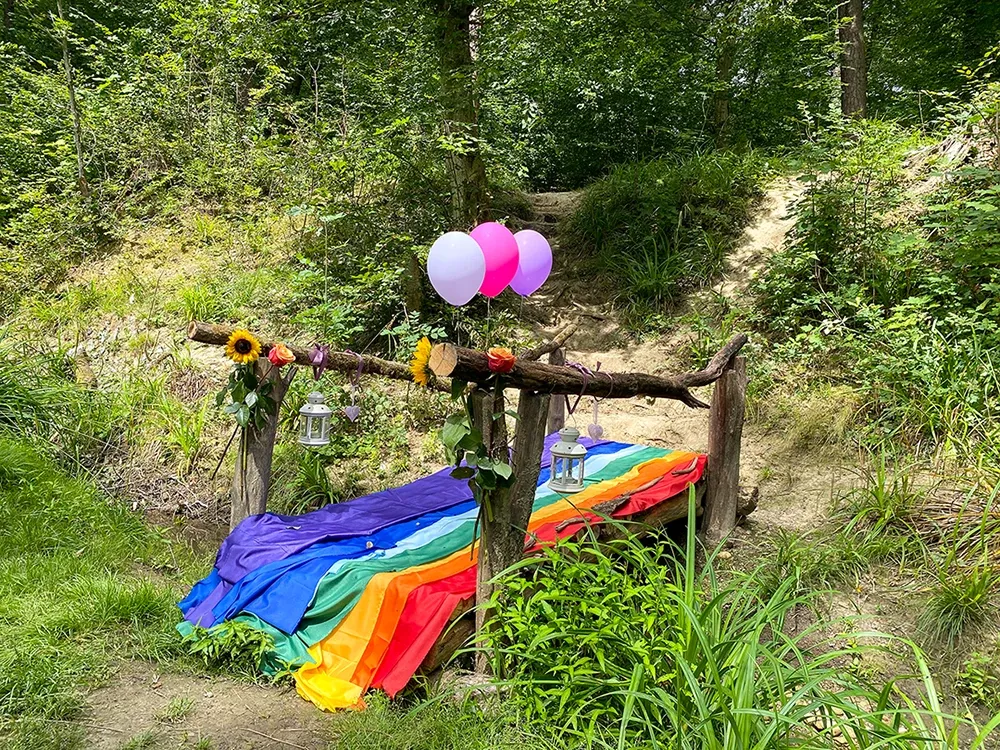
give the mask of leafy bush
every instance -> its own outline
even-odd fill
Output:
[[[859,395],[858,418],[873,421],[865,438],[877,443],[889,440],[915,449],[930,448],[948,456],[996,464],[995,440],[1000,431],[1000,382],[992,353],[1000,342],[1000,308],[995,303],[997,285],[995,203],[1000,173],[989,169],[959,170],[929,198],[909,193],[903,160],[921,138],[884,122],[850,125],[846,140],[825,146],[823,159],[829,172],[813,183],[796,209],[797,222],[789,246],[773,257],[754,285],[754,318],[759,329],[770,337],[774,359],[802,376],[798,383],[839,381],[855,388]]]
[[[760,197],[763,180],[768,170],[767,163],[755,154],[711,153],[684,159],[666,159],[617,167],[611,174],[588,189],[578,211],[571,217],[568,229],[570,238],[595,256],[602,270],[613,273],[620,287],[620,299],[629,304],[648,304],[661,309],[690,287],[709,282],[721,269],[725,252],[746,223],[753,202]]]
[[[496,626],[485,634],[496,672],[510,684],[510,701],[533,723],[548,725],[586,746],[627,748],[777,748],[795,744],[825,746],[834,734],[855,738],[856,746],[923,747],[925,730],[922,712],[937,713],[937,696],[925,670],[924,707],[899,693],[900,684],[874,685],[840,664],[863,657],[873,646],[841,645],[822,636],[846,623],[822,623],[803,629],[789,626],[788,617],[813,603],[819,594],[797,595],[795,579],[787,578],[772,592],[761,591],[756,574],[723,585],[714,575],[711,557],[700,572],[696,571],[694,525],[690,523],[686,547],[680,550],[664,537],[648,545],[631,536],[609,550],[590,541],[562,543],[547,551],[542,559],[524,560],[493,603]],[[943,741],[949,737],[939,713],[936,737]],[[813,718],[821,716],[819,737],[812,728]],[[914,650],[918,666],[923,663],[919,650]]]

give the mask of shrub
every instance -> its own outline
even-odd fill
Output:
[[[818,594],[796,595],[797,580],[788,577],[772,592],[760,590],[757,573],[724,585],[714,575],[711,557],[697,573],[694,525],[690,523],[686,548],[679,549],[663,536],[648,545],[632,536],[608,549],[590,541],[561,543],[540,558],[521,562],[493,602],[496,626],[485,635],[496,671],[510,685],[510,701],[533,723],[548,725],[585,746],[628,748],[773,748],[801,745],[826,746],[835,734],[853,737],[858,747],[924,747],[924,711],[936,717],[937,739],[946,740],[948,733],[918,648],[912,647],[925,681],[924,705],[902,697],[898,683],[870,684],[857,673],[840,665],[876,648],[829,640],[822,635],[843,627],[845,622],[821,623],[804,629],[789,627],[788,617],[813,603]]]

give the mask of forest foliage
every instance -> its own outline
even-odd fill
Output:
[[[775,536],[758,569],[734,581],[716,579],[711,561],[697,577],[670,540],[621,546],[615,559],[582,543],[530,564],[507,586],[524,596],[497,600],[503,616],[492,657],[515,693],[497,722],[452,705],[393,709],[380,702],[341,723],[343,747],[550,746],[548,729],[589,746],[658,746],[664,725],[689,747],[773,747],[813,712],[827,712],[871,746],[959,747],[958,725],[973,738],[973,720],[945,718],[922,650],[909,641],[896,644],[920,680],[904,684],[837,661],[873,651],[782,635],[786,622],[815,607],[821,593],[885,564],[910,575],[925,607],[916,636],[962,662],[950,685],[979,709],[995,711],[999,676],[989,650],[953,652],[996,620],[995,488],[1000,469],[1000,305],[1000,91],[997,87],[1000,4],[969,0],[867,0],[867,118],[843,118],[838,99],[838,4],[829,0],[432,1],[174,0],[6,0],[0,39],[0,519],[0,633],[0,736],[23,748],[82,745],[80,691],[115,658],[147,658],[195,669],[170,630],[188,554],[103,493],[114,465],[153,466],[177,483],[208,470],[206,454],[227,436],[190,381],[190,352],[160,352],[150,330],[180,332],[189,318],[229,321],[404,358],[421,336],[482,342],[485,307],[455,315],[412,289],[427,247],[444,229],[469,229],[454,212],[454,160],[480,156],[487,180],[483,210],[499,220],[526,218],[525,191],[586,188],[578,210],[559,228],[566,255],[585,282],[609,279],[633,334],[690,326],[690,359],[701,361],[734,331],[752,330],[750,417],[785,430],[810,450],[842,438],[874,461],[834,514],[835,530]],[[272,508],[299,513],[368,490],[352,464],[334,477],[328,469],[357,459],[382,481],[394,481],[415,462],[414,427],[444,456],[428,426],[440,424],[441,401],[425,393],[399,396],[366,383],[362,416],[320,452],[307,453],[291,440],[276,446]],[[709,288],[776,174],[804,184],[789,243],[766,262],[743,300],[713,299]],[[134,318],[143,330],[111,354],[137,363],[105,389],[78,385],[69,348],[110,319]],[[73,267],[137,245],[175,262],[191,245],[217,263],[156,284],[121,271],[61,287]],[[902,456],[951,469],[964,496],[949,506],[889,468]],[[456,7],[469,21],[466,68],[447,69]],[[226,642],[205,659],[233,671],[262,644]],[[456,128],[455,94],[473,91],[475,128]],[[695,289],[709,302],[680,320],[666,317]],[[331,405],[349,404],[345,380],[326,375]],[[490,324],[517,335],[501,299]],[[287,403],[300,403],[314,382],[295,381]],[[859,711],[843,694],[862,696],[881,710]],[[29,351],[19,326],[44,343]],[[797,418],[812,404],[821,419]]]
[[[449,6],[424,1],[315,3],[232,0],[107,3],[102,0],[66,1],[60,10],[49,0],[20,0],[5,4],[0,63],[0,310],[8,311],[20,295],[57,283],[70,262],[112,250],[143,225],[172,222],[191,205],[251,226],[261,214],[296,216],[310,235],[307,247],[322,244],[362,266],[364,290],[397,289],[408,257],[449,223],[445,156],[471,147],[448,128],[439,20]],[[813,137],[835,115],[836,7],[822,0],[742,0],[738,2],[657,0],[601,5],[572,0],[504,0],[467,8],[473,17],[474,81],[480,149],[499,216],[507,210],[501,195],[512,187],[579,187],[607,173],[617,164],[693,153],[715,145],[783,148]],[[966,0],[944,4],[876,2],[869,8],[872,114],[930,121],[961,83],[958,66],[975,66],[1000,32],[1000,10]],[[79,155],[75,146],[66,61],[79,111]],[[360,274],[353,269],[339,280],[349,283]]]

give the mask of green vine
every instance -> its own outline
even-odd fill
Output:
[[[452,398],[456,401],[461,402],[464,408],[448,417],[441,431],[441,436],[449,461],[455,466],[450,475],[457,479],[467,479],[474,497],[485,512],[488,520],[493,521],[493,511],[490,501],[494,491],[512,486],[514,477],[506,444],[502,448],[502,455],[498,456],[485,441],[482,431],[474,425],[472,393],[465,394],[467,383],[453,379]],[[501,421],[509,413],[501,411],[490,416],[493,422]],[[497,392],[502,394],[502,385],[497,381]]]

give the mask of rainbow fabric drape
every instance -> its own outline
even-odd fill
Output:
[[[210,575],[198,583],[179,605],[186,619],[177,628],[187,634],[196,626],[209,628],[231,619],[245,622],[271,636],[275,647],[269,663],[299,665],[295,675],[299,694],[326,710],[358,706],[365,691],[374,686],[394,696],[406,685],[448,623],[459,603],[475,595],[477,544],[473,538],[477,508],[466,481],[452,479],[447,469],[409,484],[299,516],[265,514],[246,519],[222,544]],[[535,547],[575,533],[586,523],[602,519],[588,510],[598,503],[628,496],[612,515],[626,518],[674,496],[702,477],[706,457],[695,453],[606,441],[583,441],[588,447],[586,488],[575,495],[561,496],[547,489],[548,468],[541,471],[526,540]],[[555,434],[547,438],[544,459],[556,438]]]

